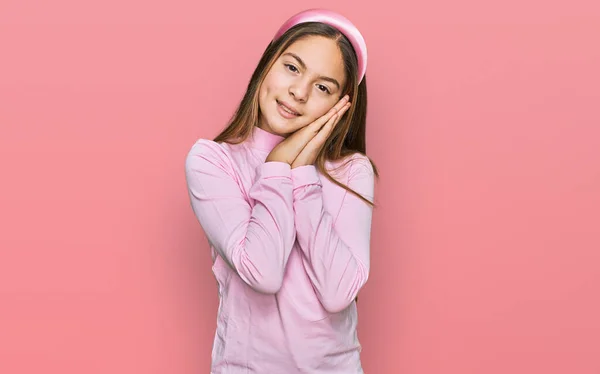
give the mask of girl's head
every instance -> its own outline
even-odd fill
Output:
[[[353,49],[342,52],[344,47],[343,36],[329,26],[318,23],[313,25],[302,25],[305,30],[312,33],[298,38],[288,45],[273,62],[263,78],[258,90],[259,117],[258,127],[275,134],[286,136],[311,123],[331,109],[345,94],[352,92],[352,80],[347,78],[353,73]],[[295,115],[285,114],[285,108],[293,110]],[[298,34],[302,35],[301,30],[297,30]]]
[[[366,154],[366,138],[367,90],[366,76],[363,76],[366,62],[366,50],[357,55],[350,39],[337,28],[321,22],[302,22],[288,29],[269,44],[263,54],[250,80],[245,95],[226,129],[213,140],[235,143],[245,140],[257,126],[276,135],[287,136],[317,119],[334,106],[344,95],[349,94],[352,105],[334,128],[317,160],[317,165],[323,173],[325,160],[337,160],[354,153]],[[295,114],[291,116],[286,114],[284,107],[294,110]]]
[[[367,99],[366,79],[363,77],[366,64],[366,48],[358,30],[348,31],[354,26],[346,26],[350,39],[337,28],[329,24],[350,24],[342,16],[326,10],[308,10],[290,18],[278,32],[275,39],[268,45],[251,78],[244,96],[228,127],[215,140],[234,142],[244,140],[256,125],[276,135],[286,136],[307,125],[323,115],[345,95],[349,95],[352,106],[336,126],[330,137],[329,146],[341,151],[349,147],[364,154],[364,141]],[[306,20],[317,19],[330,19],[332,22],[307,22],[295,23],[304,16]],[[285,114],[285,107],[296,112],[292,117]],[[358,46],[360,61],[350,40]]]

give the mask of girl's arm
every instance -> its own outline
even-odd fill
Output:
[[[296,235],[302,251],[305,268],[321,303],[327,311],[333,313],[341,311],[350,305],[368,279],[370,262],[370,239],[372,212],[372,207],[351,193],[345,190],[341,209],[335,218],[324,209],[322,187],[316,168],[310,164],[292,169],[293,191],[295,215]],[[360,157],[353,160],[349,166],[348,186],[371,201],[374,196],[374,171],[367,157]]]
[[[285,267],[295,240],[295,234],[293,210],[293,194],[290,165],[283,162],[266,162],[258,166],[256,179],[249,191],[249,196],[256,202],[252,208],[244,195],[235,175],[232,171],[231,161],[220,145],[210,140],[199,140],[192,148],[186,159],[186,177],[192,208],[204,231],[209,242],[236,273],[252,288],[263,293],[276,293],[281,286]]]

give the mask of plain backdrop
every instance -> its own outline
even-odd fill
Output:
[[[362,30],[369,48],[368,152],[380,169],[373,225],[371,276],[359,299],[359,331],[366,374],[599,374],[600,368],[600,7],[595,0],[550,1],[530,0],[321,1],[291,2],[269,1],[208,2],[179,0],[38,1],[0,0],[0,372],[4,374],[39,373],[105,373],[176,374],[208,373],[218,300],[206,240],[190,206],[184,176],[184,158],[197,138],[213,138],[230,118],[265,47],[284,19],[305,8],[324,7],[342,12]]]

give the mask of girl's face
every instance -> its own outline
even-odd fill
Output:
[[[270,69],[259,90],[259,102],[260,110],[259,127],[264,130],[277,135],[286,136],[311,123],[323,115],[339,101],[346,79],[341,51],[334,40],[318,36],[310,36],[295,42],[285,50]]]

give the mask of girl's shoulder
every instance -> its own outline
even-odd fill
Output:
[[[363,173],[374,174],[375,172],[371,159],[366,155],[359,152],[355,152],[340,159],[326,162],[326,170],[335,177],[340,177],[345,176],[347,179],[358,173]]]
[[[199,138],[194,143],[188,153],[186,159],[186,166],[194,165],[196,167],[208,164],[217,165],[222,168],[229,169],[232,167],[232,159],[230,150],[226,143],[215,142],[214,140],[203,138]]]
[[[223,144],[216,142],[213,140],[205,138],[198,138],[193,144],[188,154],[195,155],[215,156],[217,157],[222,155],[226,153],[226,150]]]

